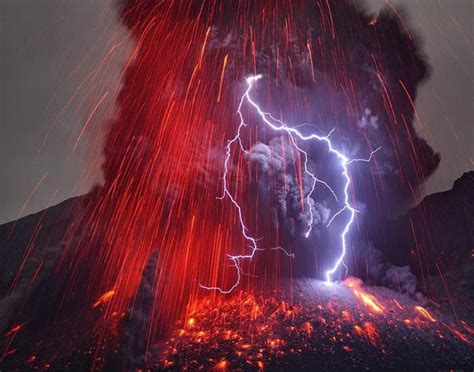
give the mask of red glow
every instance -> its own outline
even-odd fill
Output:
[[[26,323],[22,323],[24,324],[20,324],[12,326],[5,334],[5,337],[7,337],[15,334],[16,333],[24,327]]]
[[[94,309],[95,308],[109,301],[115,295],[115,291],[113,290],[111,290],[105,293],[101,296],[99,298],[93,305]]]
[[[436,319],[433,317],[431,315],[426,309],[420,306],[416,306],[415,309],[423,316],[432,322],[436,322]]]
[[[375,297],[365,292],[362,288],[362,282],[358,278],[349,277],[342,283],[346,286],[349,287],[356,296],[358,298],[363,302],[363,304],[367,306],[377,313],[383,313],[383,307],[378,301]]]

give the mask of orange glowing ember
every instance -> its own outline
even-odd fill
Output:
[[[367,306],[374,311],[378,313],[383,313],[383,307],[374,296],[367,293],[362,289],[362,282],[360,279],[349,277],[342,283],[346,286],[352,289],[353,293],[355,294],[357,298],[361,299],[364,305]]]
[[[23,328],[26,323],[21,324],[12,326],[8,332],[6,334],[5,332],[5,337],[7,337],[16,333],[21,329]]]
[[[372,344],[376,344],[379,340],[379,335],[375,327],[372,323],[368,322],[367,321],[364,325],[365,334]]]
[[[305,332],[309,335],[312,335],[314,329],[313,328],[313,327],[310,322],[305,322],[302,327]]]
[[[432,322],[436,322],[436,319],[433,317],[431,315],[427,310],[420,306],[415,306],[415,309],[422,315],[426,318],[430,320]]]
[[[101,305],[107,302],[115,295],[115,291],[113,290],[111,290],[105,293],[101,296],[99,298],[93,305],[93,308],[96,308]]]
[[[29,364],[34,362],[37,358],[37,357],[36,355],[32,355],[27,359],[27,363],[29,363]]]
[[[220,361],[220,362],[216,364],[215,369],[220,370],[225,370],[227,367],[227,361],[225,360],[224,360]]]
[[[378,302],[375,298],[374,296],[364,293],[358,290],[354,290],[354,292],[358,298],[362,299],[363,303],[367,306],[368,306],[375,311],[379,313],[383,313],[383,308]]]

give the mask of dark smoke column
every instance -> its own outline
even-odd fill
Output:
[[[122,19],[136,39],[136,48],[125,73],[124,86],[119,100],[120,117],[111,124],[106,137],[104,171],[106,184],[98,190],[89,222],[91,237],[78,252],[78,260],[90,268],[86,295],[92,299],[112,288],[118,293],[111,300],[110,311],[125,311],[133,300],[152,250],[159,246],[159,261],[162,266],[154,294],[160,297],[160,317],[171,318],[199,293],[198,281],[214,285],[234,282],[235,272],[224,264],[227,253],[244,253],[248,248],[242,240],[231,207],[215,199],[221,194],[222,150],[237,124],[235,112],[245,76],[257,72],[265,76],[259,87],[258,100],[290,123],[315,123],[325,134],[333,127],[341,148],[349,155],[365,154],[382,145],[376,163],[355,168],[352,174],[354,200],[365,206],[357,235],[366,236],[365,215],[376,221],[407,203],[439,163],[439,156],[414,132],[413,123],[416,87],[427,75],[427,65],[420,55],[414,35],[407,33],[394,14],[381,14],[377,19],[365,14],[350,2],[306,1],[203,1],[161,2],[136,0],[125,3],[122,8]],[[315,236],[309,248],[289,229],[276,229],[274,219],[261,219],[254,185],[261,183],[254,168],[245,173],[246,159],[236,156],[234,160],[243,187],[235,192],[243,201],[257,235],[265,236],[266,247],[288,243],[300,260],[311,263],[312,267],[296,267],[301,275],[317,275],[316,264],[327,257],[330,244]],[[269,278],[275,279],[281,267],[292,265],[265,254],[245,271],[251,273],[264,267]],[[270,196],[264,210],[273,210],[281,227],[297,213],[291,207],[283,216]],[[260,129],[244,141],[249,148],[256,141],[267,144],[275,138],[274,133]],[[332,166],[321,159],[312,165],[326,174],[333,172]],[[305,187],[298,180],[294,187]]]

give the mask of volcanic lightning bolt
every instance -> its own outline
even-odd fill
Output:
[[[327,147],[328,151],[337,157],[342,171],[341,175],[344,179],[343,198],[343,207],[332,216],[327,226],[338,216],[345,212],[349,212],[349,219],[340,235],[341,247],[341,252],[334,264],[325,274],[327,283],[332,283],[332,278],[344,261],[347,248],[346,237],[355,218],[357,211],[350,203],[349,188],[351,181],[349,173],[349,165],[355,162],[369,162],[381,146],[371,152],[367,159],[350,159],[341,152],[334,148],[330,138],[334,128],[324,137],[314,133],[307,135],[302,134],[296,127],[291,127],[282,121],[273,117],[269,112],[264,112],[251,96],[251,92],[256,82],[261,79],[263,75],[254,75],[246,79],[247,87],[239,102],[237,113],[240,119],[240,123],[233,138],[229,140],[226,147],[226,154],[224,163],[223,186],[223,194],[218,199],[228,198],[237,210],[242,235],[249,244],[251,250],[249,254],[243,255],[228,255],[237,273],[237,279],[229,289],[223,289],[219,287],[211,287],[200,284],[203,289],[216,290],[224,294],[228,294],[238,287],[243,273],[241,267],[241,260],[251,260],[258,250],[264,250],[258,246],[257,239],[249,234],[249,230],[244,221],[242,208],[229,191],[227,178],[233,145],[237,143],[244,153],[248,153],[241,142],[241,132],[247,125],[241,110],[245,102],[253,107],[263,123],[275,131],[284,132],[288,135],[294,147],[304,159],[303,164],[305,174],[311,178],[312,182],[310,190],[306,198],[309,214],[308,226],[304,235],[307,239],[311,234],[314,217],[310,201],[317,183],[324,185],[331,193],[337,202],[339,202],[337,195],[326,181],[318,179],[308,167],[308,153],[298,146],[297,139],[304,141],[316,141],[324,143]],[[282,247],[275,247],[273,249],[282,250],[287,256],[294,257],[289,253]]]

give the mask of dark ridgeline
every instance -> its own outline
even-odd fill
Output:
[[[56,315],[56,309],[66,282],[68,270],[57,270],[60,266],[61,260],[71,253],[67,251],[67,242],[76,241],[81,237],[84,231],[84,226],[79,225],[80,217],[92,200],[91,193],[86,195],[69,199],[59,204],[20,219],[0,226],[0,333],[4,333],[12,323],[19,324],[25,319],[29,319],[33,325],[37,321],[39,326],[44,325]]]
[[[377,245],[384,253],[386,260],[397,265],[405,265],[410,264],[420,278],[433,274],[453,270],[465,263],[471,261],[474,247],[474,171],[463,173],[463,176],[454,182],[453,189],[426,196],[421,203],[402,216],[381,226],[382,234],[375,239]]]

